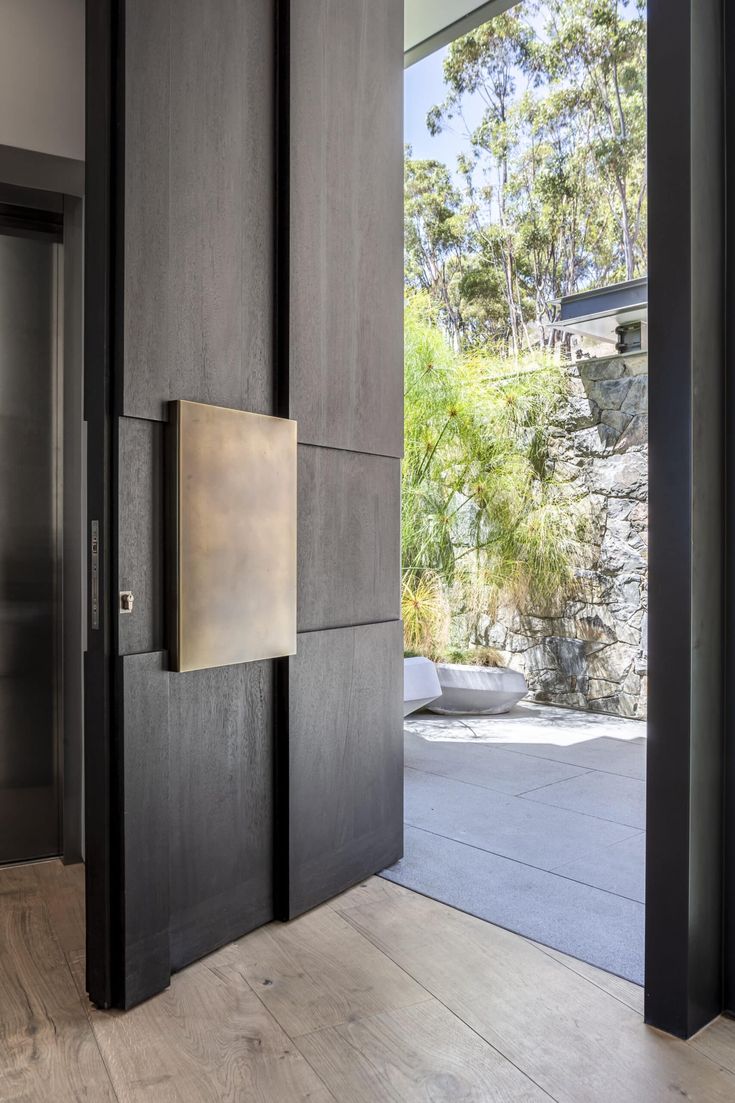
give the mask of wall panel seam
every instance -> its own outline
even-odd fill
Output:
[[[401,462],[403,458],[403,453],[397,454],[341,447],[325,444],[321,444],[310,441],[298,440],[297,443],[299,447],[305,447],[337,452],[344,452],[350,454],[395,460]]]
[[[402,619],[399,615],[388,619],[370,620],[311,629],[305,629],[297,631],[297,638],[300,636],[305,636],[332,631],[352,630],[357,628],[388,624],[400,623]]]

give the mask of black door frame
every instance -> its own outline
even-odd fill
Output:
[[[723,532],[725,379],[724,242],[724,62],[720,36],[722,0],[649,0],[649,152],[651,189],[649,294],[650,354],[650,482],[651,590],[646,966],[646,1022],[678,1035],[689,1035],[723,1009],[723,885],[724,633],[716,612],[724,606]],[[121,68],[118,63],[125,0],[87,0],[87,171],[85,256],[85,415],[88,425],[88,553],[92,567],[92,521],[99,523],[96,599],[90,569],[88,639],[85,674],[87,917],[87,987],[94,1002],[105,1008],[119,1001],[115,978],[122,919],[118,775],[117,610],[116,577],[117,516],[115,367],[120,315],[115,289],[120,288],[122,187]],[[733,1008],[734,976],[726,999]],[[735,824],[729,826],[735,848]]]
[[[723,1010],[723,810],[725,659],[725,363],[726,339],[725,64],[722,0],[649,0],[649,355],[650,479],[649,678],[645,1021],[681,1037],[689,1037]]]
[[[118,731],[116,685],[117,619],[114,600],[117,494],[115,465],[116,441],[113,389],[119,310],[115,295],[122,229],[116,214],[118,189],[122,187],[121,158],[123,135],[114,125],[120,114],[116,109],[120,95],[118,53],[123,8],[116,0],[86,0],[86,153],[84,323],[84,415],[87,425],[87,648],[84,668],[86,925],[87,991],[97,1007],[112,1007],[119,999],[114,962],[119,956],[121,917],[120,839],[116,817],[119,811],[115,764],[118,751]]]
[[[725,559],[726,589],[725,632],[725,714],[724,783],[725,807],[723,868],[724,872],[724,893],[723,936],[724,950],[723,1005],[728,1014],[735,1014],[735,645],[735,586],[735,540],[732,535],[735,525],[735,447],[728,446],[726,461],[726,513],[728,532]],[[729,333],[728,320],[735,317],[735,217],[727,217],[725,314],[726,322],[726,416],[725,426],[726,442],[735,442],[735,396],[731,382],[735,376],[735,343]],[[735,210],[735,112],[726,112],[725,127],[725,163],[727,212]],[[726,61],[725,74],[725,103],[735,103],[735,19],[725,17],[724,43]]]

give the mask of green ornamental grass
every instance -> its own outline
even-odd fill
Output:
[[[448,653],[452,614],[491,613],[500,601],[551,603],[570,587],[580,554],[579,520],[563,492],[548,454],[548,436],[555,415],[564,400],[566,376],[561,365],[537,352],[515,361],[481,352],[455,352],[442,332],[427,295],[419,293],[407,298],[405,334],[405,453],[402,475],[403,573],[402,611],[407,648],[435,658]]]

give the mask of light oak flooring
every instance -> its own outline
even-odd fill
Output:
[[[83,870],[49,862],[0,870],[0,1101],[123,1103],[289,1103],[300,1099],[318,1103],[542,1103],[658,1103],[684,1099],[706,1103],[732,1103],[735,1099],[735,1021],[721,1019],[687,1044],[643,1026],[641,988],[377,877],[287,925],[269,924],[175,976],[168,991],[126,1014],[95,1011],[84,995]]]

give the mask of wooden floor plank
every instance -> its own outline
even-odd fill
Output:
[[[689,1044],[707,1056],[713,1061],[730,1072],[735,1073],[735,1019],[725,1016],[721,1016],[711,1024],[691,1039]]]
[[[115,1097],[110,1080],[63,953],[55,936],[32,866],[0,870],[0,1098],[2,1102],[22,1100],[26,1103],[62,1103],[85,1100],[91,1103],[114,1103]]]
[[[528,939],[528,942],[629,1006],[642,1017],[643,1009],[644,991],[642,987],[559,951]],[[330,901],[330,906],[341,913],[353,907],[364,904],[377,905],[384,901],[392,902],[415,895],[420,895],[405,887],[377,876],[367,879]]]
[[[638,993],[600,971],[379,878],[371,878],[326,905],[288,924],[271,924],[175,976],[169,991],[126,1014],[95,1011],[84,994],[83,869],[45,863],[0,871],[0,1103],[61,1103],[82,1100],[98,1103],[287,1103],[302,1100],[312,1103],[460,1103],[654,1103],[687,1097],[691,1103],[731,1103],[735,1098],[735,1021],[722,1018],[685,1044],[642,1026]]]
[[[332,1103],[334,1098],[241,976],[225,967],[225,952],[220,952],[174,976],[169,990],[126,1013],[91,1010],[91,1021],[101,1050],[105,1057],[120,1103],[289,1103]]]
[[[527,940],[533,945],[571,970],[628,1006],[643,1018],[644,1011],[644,991],[643,987],[625,979],[614,975],[578,959],[569,956],[553,948],[544,946],[531,940]]]
[[[678,1096],[702,1103],[731,1103],[735,1096],[735,1077],[689,1046],[644,1027],[637,1013],[520,937],[413,893],[411,897],[345,908],[341,913],[349,922],[560,1103],[667,1103]]]
[[[65,866],[60,860],[36,863],[32,868],[40,891],[50,917],[54,932],[66,957],[70,960],[85,952],[85,911],[84,866],[80,864]]]
[[[427,993],[331,908],[322,906],[286,924],[272,924],[251,933],[234,945],[239,956],[239,970],[292,1039],[320,1028],[337,1025],[350,1019],[415,1004],[428,998]]]
[[[330,1088],[338,1103],[474,1103],[549,1103],[550,1097],[495,1051],[435,999],[414,1006],[370,1016],[302,1036],[297,1041],[299,1048]]]
[[[528,942],[629,1006],[642,1017],[643,1013],[644,989],[640,986],[561,952],[553,948],[544,946],[527,938]],[[392,902],[418,894],[407,888],[378,876],[367,879],[330,901],[330,906],[341,914],[353,907],[365,904],[379,905],[382,901]]]
[[[379,876],[368,878],[342,893],[328,902],[330,907],[340,913],[359,904],[378,904],[384,900],[391,902],[400,899],[407,894],[415,895],[411,890]]]

